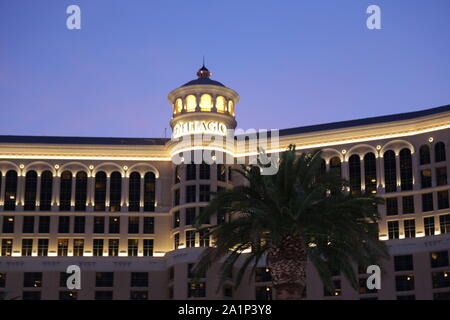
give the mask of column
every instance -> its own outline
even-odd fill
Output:
[[[107,174],[106,185],[106,206],[105,211],[109,211],[110,203],[110,173]]]
[[[2,174],[0,177],[0,210],[3,210],[4,203],[5,199],[4,200],[5,192],[5,183],[6,179],[5,174]]]
[[[59,201],[60,182],[61,179],[59,175],[57,175],[53,177],[53,181],[52,200],[52,211],[58,211]]]
[[[36,206],[35,210],[38,211],[39,209],[38,207],[40,206],[40,202],[41,184],[41,178],[42,172],[38,174],[37,180],[36,197]]]
[[[126,174],[122,179],[121,181],[122,185],[121,192],[121,211],[124,212],[128,212],[128,204],[129,186],[129,178]]]
[[[75,172],[72,176],[71,193],[71,211],[74,211],[75,202],[76,182],[76,174]]]

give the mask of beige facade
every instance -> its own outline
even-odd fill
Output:
[[[232,277],[218,292],[218,265],[214,266],[198,284],[191,284],[188,267],[197,261],[204,247],[214,245],[213,240],[196,233],[192,223],[201,208],[208,204],[209,193],[241,183],[229,170],[230,164],[194,165],[183,163],[177,166],[172,161],[177,154],[190,148],[168,139],[31,137],[0,136],[0,166],[1,178],[0,201],[0,290],[7,298],[44,299],[263,299],[271,295],[270,280],[264,266],[250,279],[234,290]],[[301,153],[322,148],[326,168],[339,167],[344,178],[349,179],[352,189],[366,190],[388,199],[381,208],[380,239],[387,242],[392,258],[383,267],[381,291],[368,293],[363,285],[359,293],[336,274],[337,291],[327,295],[315,270],[309,265],[306,299],[413,299],[450,299],[450,270],[448,254],[450,246],[450,217],[447,169],[450,157],[450,105],[412,113],[329,124],[280,130],[278,147],[268,148],[269,153],[285,150],[289,144],[295,144]],[[168,97],[173,109],[172,128],[180,137],[202,132],[221,137],[236,127],[235,112],[239,115],[239,96],[236,92],[209,78],[209,70],[201,68],[198,78],[171,92]],[[69,291],[65,286],[64,273],[68,265],[79,265],[82,271],[81,290]],[[219,149],[237,160],[253,155],[248,145],[243,148],[235,140]],[[220,223],[222,217],[214,217],[210,224]],[[366,275],[360,274],[362,285]]]

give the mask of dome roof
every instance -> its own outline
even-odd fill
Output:
[[[193,85],[214,85],[224,87],[226,86],[217,81],[209,79],[212,74],[207,68],[203,65],[199,70],[197,73],[198,78],[194,80],[188,82],[181,86],[182,87]]]

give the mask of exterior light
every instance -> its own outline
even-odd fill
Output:
[[[59,169],[60,168],[59,164],[57,164],[53,167],[55,167],[55,169]]]
[[[94,165],[89,165],[89,169],[92,170],[94,169]]]
[[[346,148],[345,150],[344,148],[341,152],[343,153],[341,154],[346,154],[347,152]]]
[[[428,139],[429,143],[431,143],[435,140],[433,139],[435,138],[431,137]]]
[[[20,169],[24,169],[25,165],[24,167],[24,164],[20,164],[19,167]]]
[[[381,148],[381,145],[377,145],[376,148],[377,150],[381,150],[382,146]]]
[[[126,172],[128,170],[128,166],[124,165],[126,166],[123,166],[123,168]]]

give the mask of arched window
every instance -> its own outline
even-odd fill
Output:
[[[175,183],[180,183],[181,179],[181,167],[180,165],[176,165],[175,168],[175,173],[174,171],[175,179]]]
[[[365,189],[367,193],[375,194],[376,193],[377,185],[376,162],[376,158],[374,154],[375,153],[367,153],[364,157],[364,163],[365,185]]]
[[[6,173],[5,178],[5,193],[4,210],[13,211],[14,211],[16,207],[17,187],[17,173],[15,170],[11,170]]]
[[[87,193],[87,184],[88,182],[87,173],[83,171],[81,171],[76,174],[75,193],[75,211],[85,211],[86,209]]]
[[[216,106],[217,112],[224,113],[225,113],[226,109],[226,102],[224,97],[222,96],[218,96],[216,100]]]
[[[446,161],[446,157],[445,144],[442,142],[437,142],[435,146],[435,162],[437,162]]]
[[[61,174],[60,187],[60,203],[59,210],[62,211],[70,211],[71,207],[71,203],[72,181],[72,173],[69,171],[65,171]]]
[[[141,181],[141,177],[139,173],[137,172],[133,172],[130,174],[129,183],[129,205],[128,210],[131,211],[135,212],[139,211],[140,207],[140,195]]]
[[[40,211],[50,211],[51,209],[52,196],[53,176],[52,172],[47,170],[48,171],[44,171],[41,175],[41,180],[40,201]]]
[[[401,190],[404,191],[408,190],[412,190],[413,186],[413,180],[412,161],[411,152],[410,150],[405,148],[400,151],[400,168],[401,186]]]
[[[110,181],[110,210],[111,212],[115,212],[120,211],[121,207],[121,193],[122,177],[120,173],[118,172],[114,172],[111,174]]]
[[[95,211],[105,211],[106,195],[106,173],[102,171],[96,173],[95,180],[95,192],[94,199],[95,203],[94,208]]]
[[[203,94],[200,99],[200,105],[201,111],[211,111],[212,105],[212,97],[208,94]]]
[[[332,171],[336,173],[336,175],[341,176],[341,161],[339,157],[334,157],[330,159],[330,171]]]
[[[388,192],[396,192],[397,188],[396,175],[396,157],[394,151],[390,150],[385,152],[383,158],[384,158],[384,162],[385,184],[385,191]]]
[[[234,115],[234,102],[231,100],[229,100],[228,103],[228,113],[232,115],[233,117]]]
[[[196,97],[193,95],[188,95],[186,98],[186,104],[185,102],[187,112],[194,112],[197,106]]]
[[[176,113],[181,113],[183,108],[182,99],[178,98],[175,103],[175,109]]]
[[[155,211],[155,188],[156,190],[155,181],[155,174],[152,172],[147,172],[144,177],[144,211],[147,212],[151,212]]]
[[[349,159],[349,175],[350,189],[352,194],[356,194],[360,192],[361,190],[361,168],[360,159],[359,155],[352,155]]]
[[[429,146],[425,145],[422,145],[419,150],[420,158],[420,165],[423,165],[431,163],[430,150]]]
[[[27,211],[34,211],[36,208],[36,203],[37,181],[37,175],[36,171],[32,170],[33,171],[28,171],[25,178],[25,184],[24,205],[24,210]]]

